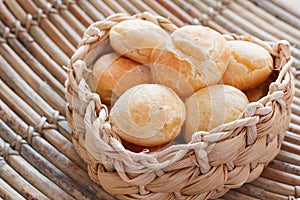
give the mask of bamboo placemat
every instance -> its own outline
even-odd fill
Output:
[[[249,34],[264,40],[276,42],[282,39],[288,40],[292,45],[292,54],[295,60],[293,65],[295,69],[300,69],[300,10],[290,7],[282,0],[250,0],[110,0],[0,0],[0,177],[0,198],[7,199],[116,199],[107,193],[99,186],[91,181],[88,176],[86,166],[74,149],[71,141],[70,132],[65,116],[66,101],[64,97],[65,90],[64,83],[67,77],[66,66],[75,50],[85,30],[92,22],[105,19],[109,15],[120,12],[126,13],[130,15],[145,11],[166,17],[179,27],[188,24],[203,24],[223,33]],[[224,195],[221,199],[274,199],[283,200],[300,198],[300,81],[295,73],[295,96],[292,106],[292,119],[279,155],[265,169],[260,177],[256,180]]]

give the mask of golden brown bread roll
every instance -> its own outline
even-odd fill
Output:
[[[189,96],[196,91],[205,86],[218,83],[221,79],[226,69],[228,60],[230,54],[226,46],[226,41],[221,34],[207,27],[196,25],[190,25],[179,28],[171,34],[171,42],[163,43],[154,49],[151,58],[151,68],[152,80],[156,83],[168,86],[174,90],[180,97],[184,98]]]
[[[120,54],[125,56],[135,61],[143,64],[147,64],[150,62],[150,58],[153,48],[160,44],[165,42],[170,39],[168,33],[163,29],[157,25],[151,22],[144,20],[140,20],[126,20],[119,23],[111,28],[110,33],[110,43],[113,49]]]
[[[254,43],[246,41],[240,41],[237,40],[233,41],[228,41],[228,47],[230,48],[231,54],[227,69],[223,77],[223,83],[234,86],[242,90],[248,90],[256,87],[260,85],[268,78],[271,73],[273,69],[273,62],[272,58],[270,54],[267,50],[260,46]]]
[[[219,84],[221,85],[212,85],[204,88],[193,94],[193,95],[186,99],[185,104],[187,113],[184,128],[184,137],[186,142],[190,141],[192,135],[197,131],[208,131],[222,124],[230,122],[236,120],[242,114],[248,103],[248,99],[244,93],[238,89],[232,86]]]
[[[94,81],[97,85],[96,88],[96,92],[100,95],[101,101],[107,105],[112,105],[117,99],[122,94],[128,89],[136,85],[151,82],[151,76],[149,68],[133,61],[120,55],[116,53],[111,53],[103,56],[98,59],[94,64],[92,72]]]
[[[165,144],[171,141],[179,134],[180,134],[181,128],[185,119],[186,112],[184,104],[174,91],[164,86],[153,84],[142,84],[133,87],[126,91],[116,102],[112,108],[110,114],[110,121],[112,125],[112,130],[122,138],[128,142],[141,146],[156,146]]]

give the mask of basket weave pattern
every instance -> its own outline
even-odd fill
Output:
[[[106,105],[102,104],[99,96],[91,91],[88,85],[87,75],[90,71],[91,65],[96,58],[110,49],[108,40],[110,28],[124,20],[139,18],[153,22],[169,32],[174,31],[177,27],[168,20],[159,16],[154,16],[148,13],[142,13],[130,17],[118,14],[113,15],[106,20],[93,23],[85,32],[84,36],[71,60],[69,75],[66,84],[67,89],[66,98],[69,104],[66,113],[72,132],[72,140],[76,150],[79,154],[88,164],[88,172],[92,180],[100,184],[105,190],[121,199],[206,199],[217,198],[232,188],[236,188],[257,178],[261,173],[263,169],[278,154],[290,120],[292,99],[294,92],[293,76],[291,70],[292,58],[290,54],[290,46],[285,40],[275,44],[264,42],[252,37],[245,36],[227,35],[226,40],[247,40],[258,44],[267,49],[274,58],[274,73],[278,73],[277,79],[270,86],[268,95],[256,102],[250,103],[247,107],[242,118],[227,124],[222,125],[208,132],[199,132],[195,133],[190,143],[173,145],[165,149],[152,154],[144,152],[140,153],[134,153],[125,149],[116,135],[112,133],[108,118],[109,113]]]

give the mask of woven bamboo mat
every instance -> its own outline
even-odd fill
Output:
[[[76,153],[72,145],[64,110],[66,104],[64,82],[67,78],[65,67],[68,62],[88,25],[95,21],[104,19],[111,14],[121,12],[131,14],[146,11],[170,18],[176,25],[181,26],[188,24],[203,24],[224,33],[250,34],[264,40],[275,41],[286,38],[292,45],[292,54],[295,59],[294,65],[295,69],[300,69],[300,8],[292,8],[286,5],[283,0],[218,0],[102,0],[0,0],[0,176],[0,199],[114,199],[99,186],[91,181],[88,176],[86,166]],[[292,107],[292,119],[281,150],[276,159],[269,164],[258,179],[237,189],[228,192],[220,199],[276,199],[280,200],[300,198],[300,80],[296,77],[296,92]]]

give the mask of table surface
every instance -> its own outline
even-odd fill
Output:
[[[290,5],[292,7],[294,7],[300,9],[299,7],[300,3],[298,0],[286,0],[286,3]]]
[[[147,11],[170,18],[176,25],[181,26],[188,24],[203,24],[224,33],[250,34],[261,39],[275,42],[282,39],[288,40],[293,46],[292,54],[295,59],[293,66],[297,70],[300,66],[300,0],[275,0],[265,1],[253,0],[249,1],[237,0],[219,1],[215,0],[189,1],[178,0],[170,1],[161,0],[127,1],[118,0],[110,1],[105,0],[101,1],[67,0],[58,1],[34,0],[1,0],[0,5],[0,199],[114,199],[99,186],[91,181],[87,173],[87,166],[78,156],[73,147],[69,129],[65,114],[66,101],[64,96],[65,90],[64,83],[67,77],[67,70],[63,67],[67,65],[87,27],[95,21],[102,20],[106,17],[117,12],[125,12],[132,14],[138,12]],[[284,200],[300,198],[300,80],[295,76],[295,96],[292,106],[292,119],[280,152],[276,158],[265,169],[258,179],[239,188],[228,192],[220,199],[275,199]],[[224,3],[221,8],[217,2]]]

